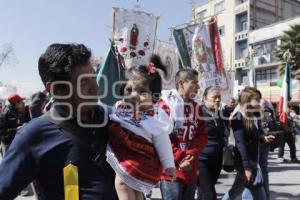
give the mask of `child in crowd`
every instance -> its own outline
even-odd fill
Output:
[[[199,88],[198,81],[198,72],[193,69],[183,69],[178,71],[175,77],[176,89],[167,91],[163,91],[162,98],[170,110],[170,116],[175,124],[174,132],[170,136],[176,169],[176,180],[172,181],[164,174],[162,175],[160,185],[163,200],[193,200],[195,194],[197,179],[197,173],[199,166],[199,161],[198,156],[207,143],[207,129],[205,121],[203,119],[202,107],[193,100],[196,96]]]
[[[126,71],[126,82],[122,88],[124,99],[116,103],[116,108],[110,115],[111,123],[108,128],[110,133],[109,140],[109,144],[107,148],[107,160],[116,173],[115,184],[118,196],[120,200],[143,200],[143,193],[149,193],[154,186],[159,182],[163,166],[166,174],[170,179],[174,179],[175,175],[175,170],[174,159],[169,135],[173,129],[173,123],[165,111],[158,107],[158,103],[162,87],[162,80],[159,71],[166,71],[165,67],[158,56],[152,55],[150,64],[146,66],[134,66]]]

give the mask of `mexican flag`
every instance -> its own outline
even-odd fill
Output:
[[[279,101],[279,116],[280,122],[283,128],[287,133],[288,129],[288,112],[287,114],[288,108],[288,102],[290,98],[290,68],[288,62],[285,67],[285,72],[282,84],[281,91],[281,95]]]
[[[104,62],[103,62],[97,75],[97,82],[99,86],[99,93],[101,102],[107,105],[111,105],[111,106],[115,104],[115,102],[121,99],[120,94],[120,87],[122,83],[125,79],[125,70],[124,61],[122,57],[118,52],[115,45],[112,43]]]

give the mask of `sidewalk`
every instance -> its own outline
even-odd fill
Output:
[[[277,149],[275,152],[271,152],[269,158],[269,174],[270,180],[271,200],[300,200],[300,164],[288,163],[280,163],[277,157]],[[234,173],[227,173],[223,171],[222,172],[217,185],[216,189],[218,193],[218,199],[221,199],[224,193],[228,191],[233,182],[235,176]],[[162,199],[161,198],[160,192],[158,188],[154,188],[151,199],[156,200]],[[300,135],[297,138],[296,148],[298,148],[297,155],[300,160]],[[17,200],[35,200],[35,197],[18,197]],[[289,150],[286,144],[285,154],[285,158],[289,159]]]

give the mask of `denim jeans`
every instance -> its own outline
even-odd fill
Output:
[[[177,180],[173,182],[164,180],[163,179],[160,183],[160,188],[163,200],[194,200],[195,193],[196,189],[196,185],[186,185],[180,181]]]
[[[230,190],[223,196],[222,200],[234,200],[239,199],[239,197],[242,193],[245,188],[243,181],[243,174],[239,173],[237,173],[235,180]],[[261,186],[261,187],[253,189],[249,189],[250,192],[252,196],[253,200],[266,200],[266,196],[265,191],[263,186]]]
[[[269,200],[270,198],[269,183],[268,166],[268,158],[270,146],[268,145],[264,145],[264,144],[260,146],[260,158],[259,162],[261,169],[264,181],[264,187],[266,195],[266,199]],[[242,200],[253,200],[252,196],[249,190],[250,189],[245,188],[242,195]]]

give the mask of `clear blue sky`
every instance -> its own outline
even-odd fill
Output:
[[[112,24],[112,7],[134,8],[133,7],[137,0],[0,0],[0,45],[7,43],[12,43],[18,63],[10,66],[5,66],[0,69],[0,81],[6,84],[12,84],[16,85],[20,94],[26,96],[43,88],[38,74],[37,65],[38,57],[44,52],[48,45],[55,42],[70,42],[83,43],[91,48],[94,56],[105,56],[109,46],[110,28]],[[184,23],[191,19],[191,9],[190,0],[140,0],[140,4],[143,10],[153,13],[160,16],[158,34],[159,39],[167,40],[170,34],[169,27]],[[196,5],[201,5],[208,0],[194,0]]]

